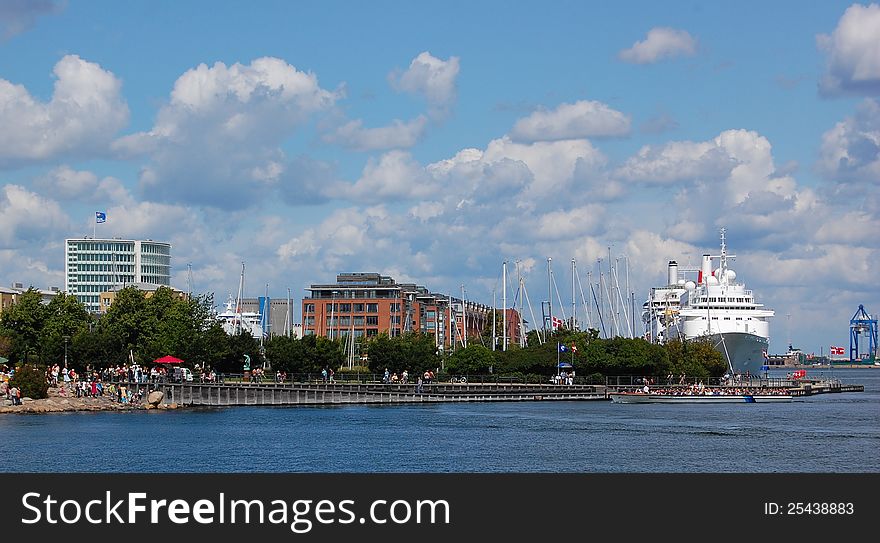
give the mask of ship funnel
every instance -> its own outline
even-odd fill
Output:
[[[708,277],[712,276],[712,265],[711,256],[708,254],[704,254],[702,257],[701,278],[704,283],[708,283]]]
[[[673,260],[674,261],[669,261],[668,266],[668,285],[672,286],[677,285],[678,281],[678,271],[677,262]]]

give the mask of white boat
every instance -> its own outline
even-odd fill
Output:
[[[220,323],[228,335],[236,335],[240,333],[247,333],[258,339],[263,338],[262,318],[260,313],[252,312],[243,312],[239,309],[237,309],[236,300],[230,295],[225,305],[225,310],[217,314],[216,318]]]
[[[724,357],[732,374],[760,375],[762,366],[766,365],[769,342],[769,320],[776,313],[756,302],[754,293],[735,281],[738,275],[728,267],[728,260],[736,257],[726,253],[725,229],[721,229],[721,255],[704,254],[696,281],[682,278],[674,261],[669,263],[669,286],[653,289],[651,295],[643,307],[643,318],[650,335],[649,340],[659,344],[675,338],[687,341],[707,339]],[[713,267],[715,258],[718,262],[718,268]]]
[[[233,298],[231,293],[226,303],[224,311],[216,314],[215,318],[219,321],[226,333],[230,335],[236,335],[240,333],[250,334],[254,338],[262,340],[265,336],[264,321],[260,312],[245,312],[241,310],[241,302],[244,285],[244,263],[242,263],[242,268],[239,289],[237,298]]]
[[[791,402],[793,397],[789,394],[685,394],[678,395],[629,392],[622,392],[618,393],[610,393],[609,396],[614,403],[640,404],[645,403],[667,403],[674,404],[697,403],[705,404],[726,403],[768,403]]]

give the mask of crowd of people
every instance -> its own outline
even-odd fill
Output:
[[[636,390],[637,393],[673,396],[732,395],[788,395],[791,393],[786,387],[762,387],[758,388],[752,387],[726,386],[705,386],[702,381],[686,386],[670,386],[658,388],[651,388],[647,383],[641,388]]]

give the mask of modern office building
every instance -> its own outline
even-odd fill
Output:
[[[384,333],[394,337],[406,332],[418,331],[434,337],[439,349],[448,349],[467,345],[468,341],[479,340],[480,335],[492,324],[492,307],[448,295],[431,292],[425,287],[409,283],[397,283],[393,278],[375,273],[344,273],[337,275],[336,283],[311,285],[307,296],[302,301],[303,333],[319,335],[333,339],[350,335],[372,337]],[[519,328],[517,320],[508,319],[508,329],[514,332]],[[518,333],[516,338],[509,336],[508,346],[518,340]],[[508,308],[508,316],[517,312]],[[496,333],[501,336],[502,332],[499,328]]]
[[[65,240],[65,292],[76,296],[90,312],[100,313],[100,297],[102,293],[111,292],[127,285],[142,283],[163,286],[170,286],[171,258],[171,244],[147,240],[77,238]]]

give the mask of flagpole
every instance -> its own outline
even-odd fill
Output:
[[[561,343],[557,342],[557,376],[561,375],[560,374],[560,368],[559,366],[560,362],[560,358],[559,354],[560,350],[560,344]]]

